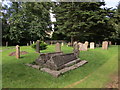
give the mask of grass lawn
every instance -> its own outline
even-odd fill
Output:
[[[21,55],[21,57],[20,59],[16,59],[15,56],[8,56],[9,54],[10,53],[15,51],[15,49],[9,49],[2,52],[2,87],[5,88],[62,88],[66,87],[85,88],[104,88],[105,84],[111,80],[111,79],[110,75],[118,71],[118,46],[110,46],[108,50],[102,50],[101,48],[97,48],[93,50],[83,51],[80,52],[80,59],[82,60],[86,60],[89,62],[83,66],[76,69],[68,72],[61,76],[57,78],[55,78],[50,75],[49,74],[30,67],[25,66],[24,64],[33,62],[39,55],[38,53],[35,53],[34,49],[33,49],[29,46],[22,46],[21,49],[22,51],[26,51],[29,53],[25,55]],[[64,46],[63,45],[62,50],[64,53],[68,53],[72,52],[73,48],[71,47]],[[44,53],[49,52],[54,52],[54,45],[50,46],[49,45],[47,50],[43,50],[40,52]],[[78,82],[77,84],[75,83]],[[82,83],[81,81],[82,79]]]

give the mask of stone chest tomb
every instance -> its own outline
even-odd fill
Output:
[[[88,62],[85,60],[80,60],[76,54],[75,53],[71,53],[65,54],[62,52],[54,52],[52,53],[44,53],[40,54],[40,56],[35,60],[34,64],[26,64],[26,65],[40,70],[48,73],[55,77],[57,77],[62,74],[66,72],[77,68],[85,64],[86,63]]]

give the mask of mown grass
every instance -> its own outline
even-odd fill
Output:
[[[3,88],[62,88],[80,80],[83,79],[90,74],[91,74],[91,76],[81,83],[72,87],[91,87],[91,89],[94,85],[92,84],[96,84],[98,85],[96,85],[94,86],[102,88],[107,81],[109,81],[109,75],[117,70],[117,65],[116,67],[117,62],[118,48],[117,46],[112,46],[107,50],[102,50],[101,48],[97,48],[93,50],[84,51],[80,52],[80,59],[83,60],[87,60],[88,62],[87,64],[81,67],[74,70],[68,72],[63,75],[59,76],[61,77],[55,78],[53,77],[47,73],[39,71],[39,70],[28,67],[23,64],[28,63],[30,63],[34,61],[39,55],[38,53],[35,53],[34,49],[33,49],[29,46],[22,46],[21,49],[21,51],[26,51],[29,53],[25,55],[21,55],[21,57],[20,59],[16,59],[15,56],[8,56],[9,54],[10,53],[15,51],[15,49],[9,49],[5,51],[2,52],[2,75],[3,75],[2,79],[2,84]],[[68,53],[72,52],[73,48],[71,47],[64,46],[63,45],[62,50],[64,53]],[[54,45],[48,46],[48,48],[49,49],[45,50],[40,51],[43,53],[50,52],[54,52]],[[99,80],[99,83],[98,84],[97,83]],[[102,78],[104,77],[105,74],[105,78]],[[100,76],[104,76],[102,77]],[[92,83],[89,83],[90,82]]]

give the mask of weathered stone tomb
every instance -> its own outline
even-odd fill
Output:
[[[52,53],[44,53],[40,54],[40,56],[35,60],[34,64],[26,64],[26,65],[40,70],[48,73],[55,77],[57,77],[62,74],[66,72],[77,68],[85,64],[86,63],[88,62],[85,60],[80,60],[76,54],[75,53],[71,53],[65,54],[62,52],[54,52]]]

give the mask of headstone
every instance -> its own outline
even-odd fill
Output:
[[[75,57],[79,57],[79,46],[77,43],[75,44],[74,45],[73,53],[77,56]]]
[[[72,43],[68,42],[67,46],[71,46],[71,44]]]
[[[109,41],[109,45],[112,45],[112,43],[113,42]]]
[[[27,46],[29,46],[29,43],[27,43]]]
[[[77,42],[76,40],[73,44],[73,48],[74,46],[75,45],[77,44]]]
[[[82,51],[87,51],[87,45],[79,42],[78,44],[79,46],[79,50]]]
[[[60,43],[56,43],[55,48],[56,53],[57,52],[61,52],[61,47]]]
[[[6,47],[8,47],[8,42],[6,42]]]
[[[33,41],[33,45],[35,42],[36,41]]]
[[[30,40],[30,45],[32,45],[32,42]]]
[[[84,44],[88,47],[89,42],[87,41],[86,40]]]
[[[36,52],[39,53],[40,53],[40,40],[37,40],[36,45]]]
[[[90,45],[90,49],[94,49],[94,42],[91,42]]]
[[[61,46],[64,46],[64,43],[62,41]]]
[[[107,50],[108,48],[108,42],[107,41],[103,41],[102,45],[102,49]]]
[[[115,42],[115,45],[117,45],[117,42]]]
[[[20,57],[20,49],[19,45],[16,45],[16,58],[19,59]]]
[[[99,47],[101,45],[97,44],[96,43],[96,47]]]

